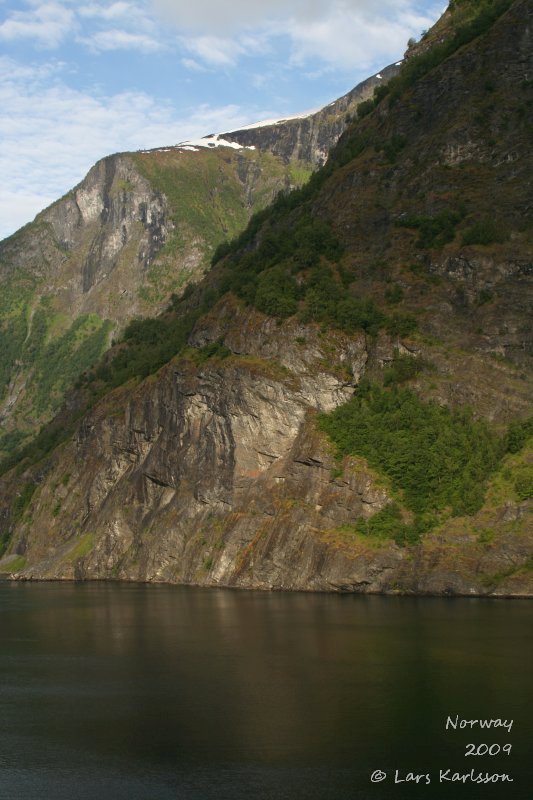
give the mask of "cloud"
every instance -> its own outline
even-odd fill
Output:
[[[26,11],[13,11],[0,26],[0,40],[11,41],[23,38],[33,40],[36,44],[49,48],[59,47],[68,37],[76,33],[75,41],[87,47],[94,52],[100,52],[114,50],[134,50],[146,53],[152,53],[163,48],[160,21],[156,19],[142,3],[129,2],[118,0],[110,4],[90,3],[78,6],[73,0],[42,2],[38,0],[25,0],[32,8]]]
[[[187,39],[183,38],[181,41],[182,46],[192,54],[202,61],[210,66],[221,67],[231,66],[235,64],[239,56],[246,52],[239,42],[214,36],[200,36]]]
[[[235,66],[240,56],[263,55],[270,50],[267,39],[264,35],[256,34],[243,34],[234,39],[211,35],[186,37],[181,37],[180,44],[195,57],[209,66],[216,67],[224,67]]]
[[[14,11],[0,26],[0,40],[9,42],[19,39],[32,39],[42,46],[48,48],[57,47],[71,33],[75,26],[75,15],[72,10],[57,2],[47,2],[37,4],[29,11]]]
[[[95,161],[111,152],[159,147],[214,132],[235,129],[257,118],[272,116],[272,110],[245,109],[233,104],[214,106],[202,104],[176,112],[171,103],[155,99],[142,92],[123,92],[109,95],[89,93],[69,87],[64,80],[64,66],[60,61],[38,66],[22,65],[7,57],[0,57],[0,137],[2,144],[0,151],[0,239],[5,237],[30,220],[40,210],[80,181]]]
[[[115,2],[108,6],[104,6],[94,3],[83,5],[78,8],[78,13],[81,17],[88,18],[94,18],[108,20],[116,20],[116,19],[139,14],[140,8],[128,2]]]
[[[25,38],[47,48],[57,47],[77,30],[77,41],[95,52],[129,49],[147,53],[178,45],[191,60],[211,68],[231,68],[244,58],[265,54],[283,41],[289,45],[289,65],[296,66],[312,63],[318,75],[322,68],[360,69],[368,65],[381,65],[400,56],[409,38],[432,24],[441,10],[441,0],[305,0],[225,0],[141,0],[87,1],[79,5],[73,0],[25,0],[29,10],[11,12],[0,26],[0,40],[9,41]],[[168,22],[172,22],[176,33],[173,38]]]
[[[195,72],[206,72],[208,71],[205,66],[203,66],[193,59],[189,58],[182,58],[181,63],[186,69]]]
[[[383,18],[372,13],[363,12],[359,9],[343,9],[341,3],[332,8],[328,16],[305,25],[293,19],[287,24],[292,41],[292,52],[291,63],[298,66],[319,60],[334,68],[372,70],[377,63],[383,65],[403,55],[408,39],[414,34],[419,34],[422,29],[430,27],[433,18],[403,9],[395,16],[391,16],[385,26]]]
[[[114,50],[136,50],[145,53],[152,53],[164,48],[164,45],[159,40],[147,35],[136,33],[132,33],[124,30],[116,29],[110,29],[99,31],[87,37],[79,37],[78,41],[87,46],[94,52],[98,52]]]
[[[203,32],[215,35],[232,35],[246,28],[260,27],[273,20],[285,19],[289,16],[297,15],[303,22],[313,20],[321,15],[326,4],[320,0],[271,0],[267,3],[262,0],[228,0],[224,2],[217,0],[196,0],[192,2],[185,0],[152,0],[155,10],[164,17],[176,23],[180,29]]]
[[[78,37],[77,41],[86,46],[93,52],[102,52],[116,50],[130,50],[145,53],[154,53],[165,49],[164,34],[157,20],[151,16],[145,6],[137,3],[118,0],[109,4],[91,3],[80,6],[77,11],[84,29],[84,35]]]
[[[152,0],[154,9],[162,18],[172,21],[182,36],[183,45],[200,60],[211,65],[232,66],[241,58],[266,51],[277,38],[288,38],[291,55],[289,63],[296,67],[308,62],[343,69],[363,69],[368,65],[382,65],[402,55],[408,39],[433,23],[441,11],[442,0],[334,0],[326,3],[321,0],[272,0],[267,4],[260,0],[231,0],[225,3],[215,0]]]

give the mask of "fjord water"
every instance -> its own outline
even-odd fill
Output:
[[[530,761],[533,647],[531,635],[533,606],[530,601],[377,597],[242,592],[182,587],[108,584],[1,584],[0,589],[0,797],[4,800],[183,800],[387,800],[413,798],[507,798],[515,800],[532,796],[527,772]],[[507,773],[515,782],[484,785],[439,784],[439,768],[462,772]],[[512,729],[445,731],[446,718],[514,720]],[[464,757],[466,744],[512,744],[511,755]],[[410,772],[429,775],[431,781],[394,783],[395,769],[401,781]],[[370,775],[377,769],[388,773],[384,782],[372,784]]]

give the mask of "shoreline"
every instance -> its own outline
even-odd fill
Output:
[[[166,581],[108,578],[81,579],[69,578],[38,578],[10,573],[0,573],[0,583],[71,584],[111,584],[128,585],[185,587],[215,590],[228,590],[239,592],[275,593],[317,595],[383,597],[414,598],[460,599],[515,600],[533,600],[533,594],[486,593],[432,592],[421,592],[393,590],[389,591],[363,591],[302,589],[304,588],[293,589],[281,587],[269,587],[259,586],[255,587],[224,584],[180,583]]]

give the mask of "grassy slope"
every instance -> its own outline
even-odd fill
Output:
[[[3,356],[0,368],[0,398],[9,400],[10,396],[16,401],[18,395],[25,387],[27,400],[23,403],[7,430],[0,427],[0,450],[8,452],[36,425],[48,420],[61,404],[65,392],[79,375],[98,360],[108,346],[111,323],[102,320],[95,314],[81,315],[72,321],[54,309],[54,301],[51,295],[42,293],[42,283],[30,274],[20,271],[3,288],[0,304],[0,346]]]
[[[148,302],[154,303],[183,287],[190,279],[199,279],[208,266],[214,250],[222,241],[233,238],[244,229],[252,213],[266,206],[276,192],[288,184],[299,186],[309,177],[311,170],[307,164],[290,164],[288,168],[273,155],[245,149],[236,152],[230,148],[190,152],[155,151],[148,153],[138,153],[133,156],[139,172],[157,189],[163,193],[171,206],[174,232],[156,258],[148,273],[147,285],[140,290]],[[182,273],[176,282],[175,258],[186,257],[191,248],[199,250],[199,263],[192,273]]]

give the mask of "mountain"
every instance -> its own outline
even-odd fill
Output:
[[[533,460],[531,412],[531,273],[533,238],[528,213],[532,200],[533,52],[530,35],[533,7],[527,0],[456,0],[391,81],[363,104],[322,167],[301,187],[254,215],[245,231],[217,251],[212,270],[159,317],[132,324],[99,364],[83,376],[53,422],[31,444],[2,465],[0,504],[6,553],[0,567],[22,579],[120,579],[255,588],[516,596],[533,595],[531,503]]]
[[[203,275],[218,244],[242,231],[252,213],[266,206],[278,192],[303,184],[346,128],[346,117],[381,84],[398,71],[392,66],[364,82],[323,110],[304,117],[258,125],[246,130],[208,136],[199,141],[147,151],[110,156],[97,163],[79,185],[0,246],[0,343],[6,356],[0,368],[0,450],[6,451],[50,417],[61,403],[65,391],[82,371],[98,359],[110,342],[132,317],[155,314],[167,306],[171,296]]]

